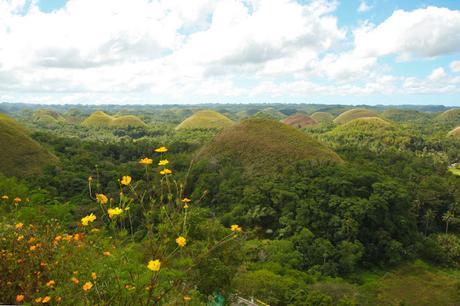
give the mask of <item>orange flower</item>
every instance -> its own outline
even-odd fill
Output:
[[[16,229],[20,229],[23,228],[23,223],[17,223],[15,226]]]
[[[37,246],[35,245],[31,245],[33,246],[30,246],[29,250],[31,251],[35,251],[37,248]]]
[[[18,236],[17,240],[18,242],[23,240],[24,239],[24,235],[19,235],[21,236]]]
[[[48,303],[51,299],[51,297],[49,296],[47,296],[43,298],[42,302],[43,304]]]
[[[96,199],[98,203],[104,204],[108,203],[108,199],[106,195],[102,194],[96,194]]]
[[[92,279],[95,280],[97,279],[97,274],[94,272],[92,272],[91,275]]]
[[[111,256],[111,253],[109,251],[105,251],[104,250],[103,255],[109,257],[107,256]]]
[[[55,285],[55,281],[53,280],[51,280],[47,282],[46,285],[46,286],[51,288]]]
[[[84,236],[83,233],[76,233],[73,237],[73,238],[75,241],[79,241],[83,240]]]
[[[90,282],[86,282],[82,287],[83,290],[86,291],[90,290],[93,286],[94,285]]]
[[[79,281],[76,277],[72,277],[71,280],[74,284],[78,284],[79,282]]]
[[[19,204],[22,200],[20,197],[16,197],[14,200],[15,204]]]
[[[25,297],[24,295],[20,294],[16,296],[16,303],[19,303],[23,301]]]
[[[42,302],[42,298],[40,297],[37,298],[36,297],[34,301],[37,303],[41,303]]]

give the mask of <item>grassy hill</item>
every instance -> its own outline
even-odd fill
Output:
[[[102,111],[96,111],[83,121],[82,124],[83,126],[95,128],[115,128],[138,127],[146,127],[147,125],[141,120],[137,117],[133,115],[128,115],[113,117],[109,115]]]
[[[287,116],[274,108],[270,107],[271,108],[266,108],[258,112],[254,115],[254,117],[261,118],[272,119],[277,120],[281,120],[285,118]]]
[[[309,116],[311,117],[311,118],[320,123],[328,123],[333,121],[334,120],[334,116],[332,114],[325,112],[316,112]]]
[[[133,115],[126,115],[122,116],[113,118],[112,122],[110,123],[110,127],[116,128],[137,127],[147,127],[147,126],[142,120],[137,117]]]
[[[176,130],[187,129],[220,129],[228,127],[235,123],[227,117],[217,112],[210,110],[203,110],[197,112],[183,121],[183,122],[176,127]]]
[[[213,161],[223,160],[225,159],[236,160],[246,168],[264,172],[278,165],[286,165],[301,160],[309,160],[317,162],[342,162],[342,159],[334,152],[316,140],[304,133],[292,127],[277,121],[268,119],[252,118],[246,120],[239,124],[225,130],[214,138],[200,153],[201,158]]]
[[[460,124],[460,108],[454,108],[446,111],[442,113],[435,117],[435,120],[442,124],[451,125],[455,126]]]
[[[455,128],[448,133],[448,136],[460,137],[460,126],[459,126]]]
[[[55,111],[46,109],[40,109],[36,111],[35,111],[33,115],[33,120],[37,123],[41,125],[49,126],[52,125],[56,125],[60,123],[66,122],[66,119],[59,113]]]
[[[57,158],[46,150],[37,142],[28,135],[26,130],[13,119],[2,114],[0,114],[0,147],[2,148],[0,151],[0,172],[8,176],[27,176],[40,174],[43,166],[51,165],[57,163]]]
[[[344,124],[338,126],[331,131],[321,136],[321,138],[331,144],[331,146],[350,145],[367,148],[374,151],[379,151],[384,148],[391,146],[403,149],[410,144],[410,136],[395,125],[378,117],[365,117],[352,120]]]
[[[356,108],[357,109],[352,109],[344,112],[334,119],[334,123],[339,124],[343,124],[351,121],[352,120],[359,118],[368,117],[377,117],[377,114],[371,110]]]
[[[310,117],[304,114],[295,114],[293,115],[288,117],[281,121],[282,123],[298,128],[302,128],[314,126],[318,124],[318,122]]]
[[[421,120],[429,120],[430,116],[426,113],[421,112],[416,110],[406,109],[386,109],[386,110],[382,112],[381,117],[390,120],[397,122],[405,122]]]

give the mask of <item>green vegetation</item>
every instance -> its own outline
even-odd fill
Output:
[[[0,117],[0,263],[0,304],[117,305],[180,305],[231,304],[239,297],[273,305],[455,305],[459,299],[460,269],[460,138],[447,136],[456,125],[433,119],[446,108],[426,106],[397,109],[361,106],[383,115],[358,117],[337,126],[330,118],[349,108],[339,105],[285,104],[154,106],[150,105],[70,106],[46,106],[1,103],[0,108],[9,114]],[[324,114],[327,119],[316,125],[302,128],[254,115],[268,109],[290,117],[311,120],[306,114]],[[226,128],[206,127],[202,120],[199,128],[175,129],[187,117],[207,118],[206,114],[223,121]],[[44,124],[34,116],[41,114],[59,118],[57,124]],[[229,120],[250,117],[236,124]],[[141,121],[138,127],[128,123]]]
[[[355,119],[359,118],[368,117],[377,117],[377,114],[371,110],[356,108],[357,109],[352,109],[344,112],[334,119],[334,123],[339,124],[343,124]]]
[[[65,123],[66,119],[60,114],[58,112],[46,109],[40,109],[33,113],[33,119],[38,123],[36,124],[47,126],[57,125],[61,123]]]
[[[257,118],[262,118],[276,120],[281,120],[285,118],[287,116],[274,108],[270,107],[268,108],[266,108],[254,114],[253,116]]]
[[[325,112],[314,112],[310,117],[316,121],[320,123],[329,123],[333,121],[334,120],[334,116],[332,114]]]
[[[436,118],[434,119],[442,124],[455,126],[460,124],[460,108],[454,108],[446,111],[442,113],[435,117]]]
[[[92,114],[82,122],[82,125],[86,127],[97,128],[116,128],[139,127],[143,128],[148,126],[144,122],[137,117],[132,115],[126,115],[113,117],[107,114],[102,111],[97,111]]]
[[[290,116],[283,120],[281,121],[284,123],[291,126],[298,128],[302,128],[315,126],[319,123],[317,121],[306,115],[302,114],[296,114]]]
[[[185,120],[175,128],[178,130],[189,129],[220,129],[228,127],[234,124],[234,122],[225,116],[217,112],[209,110],[203,110],[197,112]]]
[[[460,137],[460,126],[458,127],[457,127],[452,130],[448,133],[448,136],[456,137]]]
[[[245,168],[261,172],[271,171],[280,164],[287,164],[299,160],[308,160],[314,162],[342,162],[341,158],[335,153],[319,142],[305,134],[292,127],[270,119],[259,119],[253,118],[246,120],[239,124],[225,130],[214,138],[201,152],[201,159],[222,160],[230,158],[234,158],[236,163],[241,163]]]
[[[52,165],[57,163],[57,158],[50,153],[37,142],[30,138],[25,129],[12,119],[0,113],[0,147],[2,148],[0,151],[0,172],[9,176],[28,176],[40,174],[44,167]]]

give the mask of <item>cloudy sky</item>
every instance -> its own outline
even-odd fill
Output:
[[[370,104],[431,104],[460,105],[460,1],[336,0],[71,0],[0,0],[0,101],[39,103],[137,103],[148,104],[220,102],[224,103],[283,102]]]

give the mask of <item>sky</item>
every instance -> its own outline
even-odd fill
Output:
[[[439,104],[460,107],[460,1],[370,0],[111,0],[0,0],[0,102],[94,104],[283,103],[371,104]]]

